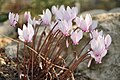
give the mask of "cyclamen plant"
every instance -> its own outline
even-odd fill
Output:
[[[43,15],[40,15],[40,19],[38,21],[34,18],[32,19],[30,12],[25,12],[24,17],[26,24],[23,24],[23,28],[18,28],[19,42],[22,41],[23,44],[24,42],[24,59],[20,59],[23,61],[18,60],[21,58],[17,57],[19,64],[18,63],[18,67],[21,63],[22,67],[19,67],[21,72],[19,76],[21,78],[19,79],[30,80],[66,80],[70,79],[74,80],[75,79],[73,75],[74,71],[80,63],[86,60],[88,60],[88,67],[90,67],[91,62],[93,59],[97,62],[95,63],[100,63],[102,62],[102,58],[106,55],[112,40],[110,35],[108,33],[105,37],[102,30],[100,32],[96,29],[98,22],[93,20],[90,14],[86,14],[85,19],[81,16],[77,18],[78,11],[77,7],[72,7],[71,9],[68,5],[66,9],[63,5],[59,7],[53,6],[51,10],[47,9],[43,11]],[[68,55],[66,51],[65,53],[65,49],[69,48],[69,46],[73,44],[73,46],[81,44],[80,41],[85,37],[85,33],[89,35],[88,43],[87,41],[86,44],[83,44],[81,50],[71,62],[67,65],[66,62]],[[18,22],[19,16],[20,15],[9,12],[9,17],[10,25],[14,27]],[[43,32],[39,35],[38,35],[40,27],[42,27],[45,26]],[[46,35],[46,28],[50,28],[50,32]],[[88,46],[89,46],[88,50],[82,54],[80,54],[84,52],[82,51]],[[18,52],[17,55],[19,55]],[[72,27],[75,26],[77,27]]]

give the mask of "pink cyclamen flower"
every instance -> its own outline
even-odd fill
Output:
[[[24,14],[24,17],[26,21],[27,23],[30,18],[31,20],[31,15],[29,11],[27,13],[27,10]]]
[[[45,13],[43,10],[43,15],[39,15],[41,16],[43,25],[50,25],[51,21],[51,19],[52,15],[49,9],[46,9]]]
[[[52,12],[52,14],[56,14],[56,13],[58,10],[58,6],[56,7],[57,6],[52,6],[51,10]]]
[[[65,36],[69,36],[69,32],[72,28],[72,22],[70,21],[62,20],[64,21],[60,21],[59,24],[59,28]]]
[[[65,6],[63,5],[62,4],[58,10],[58,5],[57,7],[55,6],[52,7],[52,12],[55,16],[55,19],[58,20],[63,20],[64,19],[63,15],[65,11]]]
[[[110,45],[112,41],[112,39],[110,35],[108,33],[105,37],[104,39],[104,37],[102,29],[99,33],[98,30],[93,30],[95,31],[91,31],[90,36],[90,38],[97,39],[99,35],[100,36],[103,37],[105,42],[105,47],[107,50]]]
[[[90,54],[92,58],[94,58],[97,63],[101,63],[102,58],[107,54],[107,49],[106,51],[104,37],[100,36],[99,36],[98,35],[97,39],[94,39],[94,37],[90,43],[92,51],[91,51],[87,54]]]
[[[78,12],[78,8],[76,7],[72,7],[71,9],[68,5],[67,8],[63,15],[64,15],[64,20],[65,18],[68,22],[68,20],[72,20],[77,16]]]
[[[85,21],[82,16],[78,17],[76,17],[75,21],[78,27],[79,27],[85,32],[90,32],[94,30],[97,26],[98,21],[97,23],[97,21],[92,21],[92,18],[90,14],[86,14],[85,19]]]
[[[40,21],[36,20],[34,16],[33,21],[30,17],[28,20],[28,24],[29,23],[34,26],[32,27],[36,27],[35,26],[40,24]]]
[[[80,40],[82,39],[83,35],[83,33],[81,29],[80,31],[78,31],[72,32],[71,36],[70,36],[75,46],[76,45],[77,45]]]
[[[102,29],[99,33],[98,30],[97,29],[93,31],[91,31],[90,36],[91,40],[92,38],[97,39],[98,36],[103,36],[103,32]]]
[[[24,23],[23,28],[23,29],[22,31],[19,27],[18,30],[19,39],[24,42],[32,42],[32,38],[34,34],[34,30],[31,24],[28,23],[27,27]]]
[[[34,16],[33,20],[29,11],[24,13],[24,17],[27,23],[28,22],[29,23],[35,27],[37,25],[35,24],[40,24],[40,22],[35,19],[35,18]]]
[[[63,5],[61,6],[60,6],[59,10],[58,7],[53,6],[52,8],[52,12],[55,16],[57,20],[64,20],[68,21],[71,20],[71,21],[75,18],[78,13],[78,9],[79,8],[75,7],[70,8],[69,6],[67,6],[66,10],[64,5]]]
[[[14,27],[15,27],[15,26],[17,23],[19,19],[19,15],[17,14],[15,14],[11,12],[9,12],[9,17],[10,25]]]

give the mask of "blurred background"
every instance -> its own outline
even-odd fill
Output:
[[[51,6],[56,5],[74,6],[77,6],[78,7],[80,12],[82,12],[95,9],[100,9],[109,10],[116,7],[120,7],[120,0],[0,0],[0,22],[5,22],[3,21],[7,20],[7,18],[8,12],[13,11],[11,12],[20,13],[18,14],[23,13],[26,11],[31,11],[32,15],[34,15],[34,16],[39,14],[42,13],[43,10],[47,8],[49,8],[50,10]]]

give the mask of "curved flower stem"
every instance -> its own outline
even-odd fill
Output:
[[[39,38],[36,51],[38,51],[41,44],[42,39],[45,33],[46,28],[46,26],[41,34],[40,38]]]
[[[46,50],[44,50],[43,53],[45,56],[45,58],[46,60],[50,52],[50,48],[51,49],[53,44],[55,40],[55,39],[59,33],[60,31],[59,30],[57,31],[52,35],[51,36],[48,41],[47,44],[46,44],[44,49],[48,49]],[[45,67],[48,67],[46,65],[48,64],[46,64]]]
[[[34,61],[34,53],[32,51],[32,76],[31,80],[33,80],[33,75],[34,75],[33,71]]]
[[[77,56],[80,57],[80,56],[83,51],[87,46],[90,42],[91,40],[90,38],[88,41],[83,47],[80,51],[80,54]]]
[[[24,71],[24,80],[26,80],[26,45],[25,47],[26,43],[24,43],[24,63],[23,61],[24,69],[23,73]]]
[[[61,80],[65,79],[71,75],[69,72],[71,71],[72,73],[76,68],[83,60],[88,54],[86,54],[90,51],[86,52],[85,54],[78,58],[78,60],[77,60],[70,66],[69,71],[65,71],[64,73],[60,78],[60,80]]]
[[[56,37],[57,38],[57,35],[59,34],[59,31],[56,34],[53,35],[54,37],[52,38],[51,43],[47,43],[50,44],[48,48],[49,48],[49,50],[47,50],[47,52],[46,52],[46,56],[48,56],[48,52],[50,56],[54,51],[57,46],[57,43],[59,43],[59,40],[62,38],[62,36],[59,37],[58,40],[56,41],[56,44],[55,47],[52,49],[52,53],[50,51],[51,48],[52,48],[52,45],[54,42]],[[50,52],[50,53],[49,52]],[[51,54],[50,53],[51,53]]]
[[[35,43],[38,31],[39,31],[40,26],[36,26],[34,29],[35,31],[35,35],[33,37],[33,45],[34,43],[33,47],[35,50],[35,44],[37,43]],[[42,21],[40,24],[41,26]],[[38,27],[38,28],[37,29],[37,27]]]
[[[53,30],[56,26],[58,23],[59,22],[57,22],[52,29],[48,34],[42,45],[38,51],[38,53],[35,58],[36,60],[36,58],[40,53],[41,50],[45,44],[47,40],[50,36]]]

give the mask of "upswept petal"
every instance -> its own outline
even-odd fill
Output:
[[[92,21],[92,23],[90,27],[89,26],[89,31],[92,31],[97,27],[98,21]]]
[[[31,15],[29,11],[27,11],[24,13],[24,17],[27,22],[30,17],[31,19]]]
[[[23,31],[27,29],[26,25],[24,23],[23,27]]]
[[[19,39],[24,42],[25,42],[25,38],[24,40],[23,35],[19,35]]]
[[[53,14],[56,14],[57,10],[58,12],[58,7],[54,6],[53,5],[51,9]]]
[[[31,24],[28,23],[28,27],[29,35],[30,33],[33,37],[34,33],[34,30]]]
[[[106,49],[102,52],[101,57],[103,57],[107,54],[107,50]]]
[[[23,25],[23,29],[22,31],[19,27],[18,30],[19,38],[21,41],[28,42],[32,42],[32,38],[34,34],[34,30],[31,24],[29,22],[27,26],[27,28],[25,24]]]
[[[85,19],[86,25],[89,27],[92,23],[92,18],[90,14],[86,14]]]
[[[9,17],[9,21],[12,17],[12,13],[10,11],[8,17]]]
[[[91,32],[90,37],[91,38],[97,39],[98,35],[98,30],[95,30]]]
[[[67,7],[67,12],[70,13],[72,12],[70,7],[68,5]]]
[[[76,15],[78,14],[78,8],[76,7],[72,7],[72,9],[71,9],[75,16]]]
[[[91,43],[91,47],[93,51],[97,51],[98,49],[97,50],[98,46],[98,42],[94,39],[92,41],[91,39],[90,45]]]
[[[19,28],[18,29],[18,33],[19,35],[23,35],[23,31]]]
[[[88,32],[88,28],[85,21],[83,20],[81,20],[80,28],[85,32]]]
[[[43,15],[40,15],[42,19],[43,23],[43,25],[50,25],[51,21],[51,17],[52,15],[49,9],[46,9],[45,13],[43,9]]]
[[[77,34],[78,38],[77,39],[78,42],[81,38],[82,40],[83,35],[83,31],[81,29]]]
[[[83,20],[84,20],[82,15],[80,15],[80,21]]]
[[[19,15],[17,14],[15,14],[11,12],[10,11],[8,16],[10,24],[10,25],[14,27],[15,27],[16,23],[17,24],[19,17]]]
[[[20,15],[16,14],[15,19],[15,21],[18,21],[19,20],[19,16]]]
[[[50,22],[51,20],[51,15],[52,17],[50,10],[48,9],[46,9],[47,18],[48,18]]]
[[[77,41],[77,32],[75,31],[76,32],[72,32],[71,36],[70,36],[72,40],[75,45],[78,44]]]
[[[63,15],[62,12],[58,11],[57,10],[55,17],[57,20],[62,20],[63,19]]]
[[[80,40],[81,38],[82,40],[83,34],[82,30],[78,31],[80,32],[74,31],[76,32],[72,32],[71,36],[70,36],[74,44],[77,45]]]
[[[76,16],[75,21],[78,27],[80,27],[80,19],[81,18],[77,17]]]
[[[29,43],[29,34],[28,29],[24,30],[23,31],[23,37],[27,43],[28,41]]]
[[[72,22],[71,21],[61,20],[63,21],[59,21],[59,28],[65,36],[68,36],[69,34],[69,32],[72,28]]]
[[[99,33],[98,30],[97,29],[92,31],[91,30],[90,37],[91,38],[97,39],[98,35],[99,36],[103,37],[103,33],[102,29]]]
[[[38,24],[36,20],[35,21],[35,17],[34,16],[32,23],[32,24],[35,28],[36,24]]]
[[[65,9],[65,6],[63,5],[61,5],[59,9],[60,12],[64,13]]]
[[[108,33],[105,38],[105,44],[106,48],[108,48],[112,41],[112,39],[110,35]]]
[[[103,32],[102,29],[99,33],[100,36],[103,36]]]
[[[33,24],[33,22],[31,18],[29,16],[28,20],[27,20],[29,24]]]
[[[70,19],[68,22],[68,28],[69,30],[72,29],[72,21]]]
[[[97,40],[96,40],[98,43],[98,47],[96,48],[98,48],[97,52],[100,52],[104,50],[105,48],[104,38],[102,36],[98,36]]]

